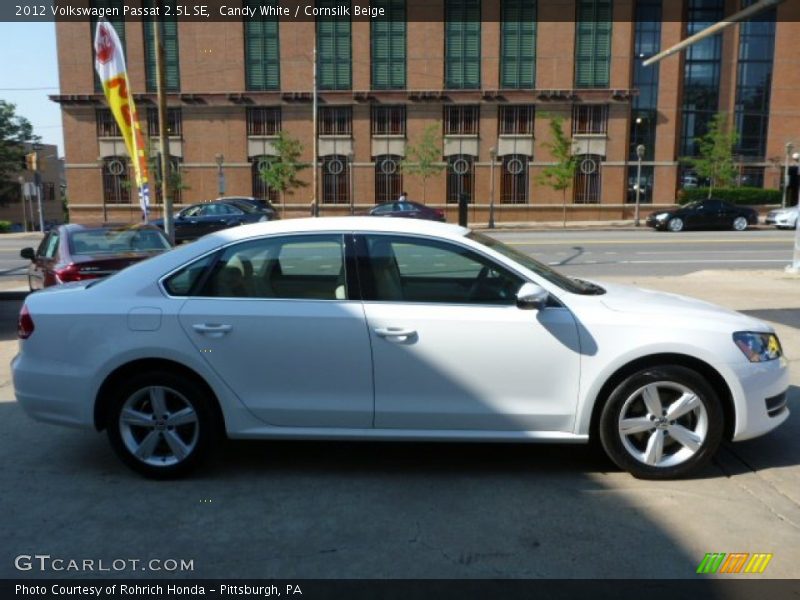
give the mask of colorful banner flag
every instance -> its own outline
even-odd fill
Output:
[[[102,85],[110,109],[118,125],[134,167],[136,183],[139,193],[139,202],[146,222],[150,200],[146,151],[138,117],[128,79],[122,45],[114,28],[106,19],[102,18],[97,23],[94,42],[95,56],[95,67]]]

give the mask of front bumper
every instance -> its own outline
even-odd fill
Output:
[[[754,438],[765,434],[782,424],[789,417],[790,411],[786,404],[775,411],[775,399],[786,393],[789,386],[789,376],[788,361],[783,357],[779,359],[762,363],[743,362],[727,365],[732,370],[736,381],[733,391],[736,416],[733,437],[735,442]]]

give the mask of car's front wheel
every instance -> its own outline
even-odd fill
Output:
[[[670,219],[667,225],[668,229],[673,232],[681,232],[684,228],[684,221],[679,217],[675,217]]]
[[[163,371],[151,371],[134,376],[118,386],[113,395],[111,408],[108,412],[107,430],[111,445],[122,460],[134,470],[148,477],[160,479],[182,476],[197,466],[207,454],[212,445],[215,431],[214,417],[208,392],[196,382],[179,374]]]
[[[741,216],[734,219],[732,224],[732,228],[736,231],[742,231],[746,230],[748,226],[748,222],[746,218]]]
[[[608,456],[621,468],[642,479],[669,479],[683,477],[696,471],[712,458],[721,443],[723,431],[723,413],[719,398],[707,381],[695,371],[679,366],[662,366],[642,370],[628,377],[614,389],[602,410],[599,425],[600,440]]]

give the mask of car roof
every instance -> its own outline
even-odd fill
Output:
[[[326,231],[351,231],[385,233],[401,233],[431,235],[450,237],[460,237],[466,234],[470,229],[451,224],[413,219],[384,219],[367,216],[327,217],[290,219],[251,224],[225,230],[209,235],[231,241],[262,235],[289,233],[310,233]]]

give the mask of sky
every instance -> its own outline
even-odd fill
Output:
[[[57,145],[59,149],[59,156],[63,156],[63,132],[59,105],[49,100],[48,95],[58,93],[59,85],[55,31],[55,23],[0,22],[0,54],[3,58],[0,68],[0,99],[16,104],[16,113],[25,117],[33,124],[34,133],[41,137],[43,143]]]

